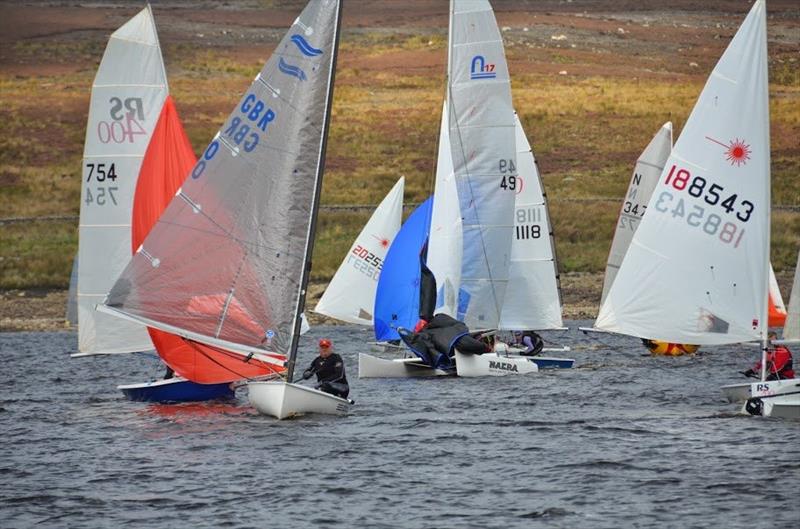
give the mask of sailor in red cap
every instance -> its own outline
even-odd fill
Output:
[[[333,343],[328,339],[324,338],[319,340],[318,344],[319,348],[319,356],[313,360],[309,368],[304,371],[303,376],[304,380],[310,378],[316,374],[317,378],[317,389],[342,398],[347,398],[349,391],[349,386],[346,377],[343,359],[337,353],[333,352]]]

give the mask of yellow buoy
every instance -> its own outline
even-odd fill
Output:
[[[686,354],[693,354],[699,349],[699,345],[687,344],[682,344],[665,342],[657,340],[643,340],[644,345],[653,355],[676,356],[680,356]]]

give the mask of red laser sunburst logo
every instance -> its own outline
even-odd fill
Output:
[[[707,139],[725,148],[726,149],[725,154],[727,160],[733,165],[740,166],[746,164],[750,157],[752,151],[749,144],[746,144],[743,139],[736,138],[727,144],[706,136]]]
[[[390,243],[389,239],[388,239],[384,237],[380,237],[375,235],[371,235],[378,240],[382,248],[386,249],[389,247]]]

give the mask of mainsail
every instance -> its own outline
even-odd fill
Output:
[[[447,100],[446,104],[452,164],[459,201],[462,224],[462,254],[459,292],[464,291],[465,311],[462,321],[472,328],[496,328],[500,320],[509,269],[517,173],[516,148],[509,76],[501,36],[491,6],[487,0],[454,0],[451,4],[448,67]]]
[[[104,310],[201,343],[243,355],[246,363],[253,357],[282,365],[282,355],[289,355],[290,369],[297,345],[310,261],[311,246],[319,195],[338,34],[339,2],[335,0],[310,1],[209,145],[110,292]]]
[[[387,253],[395,236],[401,227],[404,187],[404,178],[401,177],[379,205],[356,239],[314,310],[319,313],[351,323],[365,325],[372,325],[375,296],[379,279]]]
[[[644,150],[637,161],[620,212],[606,267],[601,302],[605,300],[635,233],[644,215],[653,192],[660,178],[672,148],[672,122],[667,122],[658,131]]]
[[[559,279],[555,254],[554,240],[545,195],[534,155],[518,117],[515,114],[515,122],[518,172],[514,212],[514,226],[508,284],[504,300],[499,328],[509,330],[519,329],[530,330],[557,329],[563,326]]]
[[[93,84],[83,159],[79,238],[78,305],[78,347],[81,354],[118,353],[148,350],[153,347],[144,327],[95,311],[95,306],[101,303],[130,258],[132,201],[142,158],[168,92],[167,81],[152,13],[149,5],[111,35]]]
[[[790,294],[789,303],[782,339],[791,340],[800,340],[800,252],[798,252],[798,257],[795,270],[792,289]]]
[[[766,338],[770,202],[770,168],[765,4],[757,0],[710,76],[666,164],[643,218],[597,319],[596,326],[604,330],[670,342],[699,344],[725,344]]]

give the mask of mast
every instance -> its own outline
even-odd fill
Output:
[[[767,171],[765,176],[766,182],[765,187],[767,211],[766,210],[765,237],[764,267],[763,290],[763,308],[761,318],[762,358],[760,378],[763,382],[766,378],[767,368],[766,364],[768,347],[769,286],[771,266],[770,262],[771,240],[771,203],[770,152],[769,147],[771,143],[770,138],[769,115],[768,66],[766,16],[766,6],[764,6],[765,13],[760,19],[763,37],[763,46],[761,46],[761,60],[764,70],[765,83],[767,87],[766,94],[766,118],[765,129],[767,149],[765,155],[767,159],[766,164]]]
[[[319,159],[306,245],[304,260],[293,323],[293,330],[290,343],[287,364],[286,381],[291,383],[293,378],[302,320],[301,315],[304,309],[307,288],[312,264],[310,260],[313,250],[322,184],[322,177],[324,170],[327,141],[333,93],[341,23],[342,0],[337,4],[336,26],[334,32],[332,57],[328,81],[328,88],[326,96],[326,110],[323,117],[322,138],[320,146]]]

